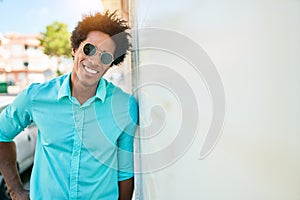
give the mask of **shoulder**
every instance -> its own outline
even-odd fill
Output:
[[[62,84],[67,77],[69,75],[62,75],[62,76],[54,78],[49,81],[42,83],[33,83],[26,89],[22,92],[34,99],[36,98],[40,98],[44,96],[45,96],[48,98],[54,97],[57,98],[58,91],[60,88]]]
[[[37,99],[50,99],[53,95],[53,97],[57,98],[57,88],[60,88],[60,86],[65,78],[63,75],[62,77],[58,77],[44,83],[33,83],[27,88],[23,90],[18,94],[14,100],[14,105],[17,107],[29,107],[32,103],[34,101]]]
[[[136,98],[132,95],[123,91],[122,89],[114,85],[113,83],[107,82],[106,86],[107,90],[107,99],[110,103],[111,109],[115,116],[119,116],[121,118],[126,119],[125,115],[126,116],[129,117],[129,121],[132,121],[137,122],[138,116],[138,104]]]
[[[118,102],[118,104],[133,106],[137,104],[137,102],[134,96],[133,95],[123,91],[121,88],[106,80],[105,79],[106,83],[106,92],[107,90],[106,96],[107,98],[112,100],[114,102]]]

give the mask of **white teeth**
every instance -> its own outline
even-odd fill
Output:
[[[86,71],[90,73],[95,74],[97,73],[97,71],[85,66]]]

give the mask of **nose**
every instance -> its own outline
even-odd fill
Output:
[[[91,56],[87,56],[86,59],[91,65],[98,65],[98,66],[102,65],[100,61],[100,57],[99,52],[96,52],[95,54]]]

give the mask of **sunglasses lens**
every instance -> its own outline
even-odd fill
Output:
[[[107,52],[102,52],[100,56],[101,63],[105,65],[110,65],[113,61],[113,55],[111,53]]]
[[[93,45],[88,43],[84,45],[83,50],[83,51],[87,56],[91,56],[95,54],[96,52],[96,47]]]

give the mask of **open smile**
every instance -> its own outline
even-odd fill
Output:
[[[91,74],[96,74],[100,72],[87,66],[83,65],[83,67],[85,70],[87,72]]]

